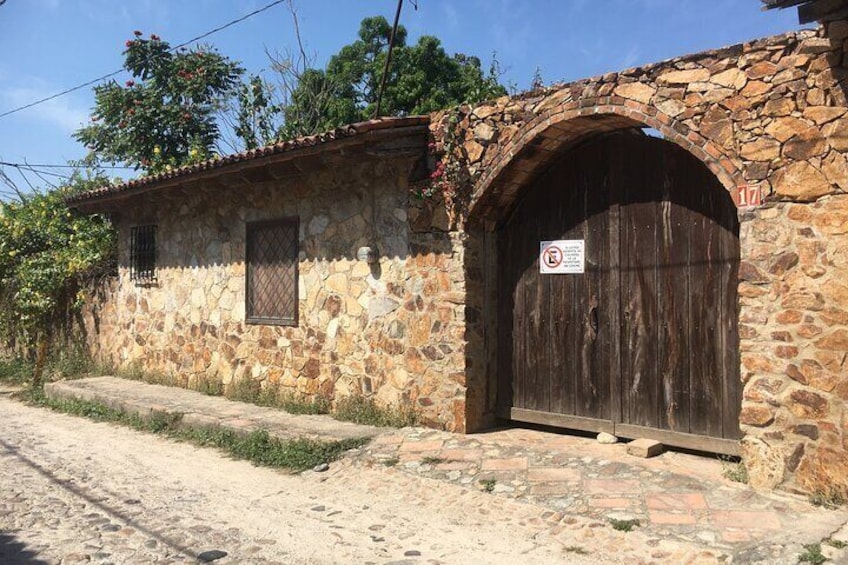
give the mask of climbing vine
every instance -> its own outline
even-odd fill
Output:
[[[7,349],[12,348],[34,361],[43,356],[56,327],[60,325],[69,311],[78,310],[83,299],[80,289],[86,277],[107,272],[113,264],[115,236],[110,222],[101,215],[84,216],[71,211],[65,203],[65,198],[81,191],[103,186],[108,180],[100,175],[85,175],[76,172],[67,184],[56,189],[29,195],[20,201],[0,202],[0,334]]]
[[[433,136],[428,144],[429,158],[429,176],[425,181],[413,187],[413,193],[417,198],[428,201],[432,204],[443,203],[453,224],[461,215],[461,208],[464,203],[464,198],[474,179],[469,172],[467,158],[464,151],[461,109],[456,108],[448,111],[442,121],[441,136],[438,140]]]

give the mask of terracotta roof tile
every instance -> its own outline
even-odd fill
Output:
[[[196,164],[188,165],[169,171],[134,179],[119,185],[102,187],[67,198],[67,203],[72,206],[96,201],[100,199],[139,189],[151,188],[156,184],[214,169],[223,169],[232,164],[245,162],[260,158],[289,152],[305,148],[329,144],[335,141],[354,137],[374,131],[425,125],[429,123],[429,116],[410,116],[412,117],[382,118],[343,126],[327,132],[283,141],[263,147],[225,156],[216,157]]]

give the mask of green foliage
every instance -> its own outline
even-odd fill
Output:
[[[305,438],[282,439],[271,436],[264,430],[258,430],[245,435],[221,427],[190,427],[182,425],[182,414],[154,413],[146,418],[111,408],[99,403],[73,399],[47,399],[42,395],[34,398],[37,403],[57,411],[93,419],[121,424],[142,431],[166,435],[175,439],[187,441],[200,446],[211,446],[221,449],[235,458],[248,460],[258,465],[302,471],[323,463],[328,463],[339,459],[346,451],[361,447],[368,442],[368,438],[358,438],[335,441],[322,441]]]
[[[417,421],[417,413],[412,409],[403,405],[383,407],[379,405],[373,400],[360,395],[351,395],[338,401],[332,415],[335,419],[373,426],[402,428],[415,425]]]
[[[743,484],[747,484],[749,479],[748,475],[747,468],[742,461],[732,459],[732,458],[724,457],[726,458],[722,458],[722,474],[726,479]]]
[[[77,171],[65,186],[43,193],[36,193],[19,202],[0,202],[0,336],[9,344],[23,347],[29,360],[35,359],[36,344],[43,349],[53,328],[66,319],[66,315],[81,306],[83,298],[81,283],[88,277],[107,272],[113,263],[115,237],[112,226],[106,218],[99,215],[81,216],[68,209],[63,199],[73,194],[107,184],[108,180],[99,175],[84,175]]]
[[[489,492],[490,493],[494,492],[495,487],[497,483],[496,479],[484,479],[479,481],[481,486],[485,492]]]
[[[141,32],[135,32],[135,38],[126,41],[124,67],[134,77],[121,86],[115,80],[95,87],[95,104],[90,124],[77,131],[74,137],[88,147],[97,159],[108,162],[123,162],[151,173],[156,173],[210,157],[220,133],[215,114],[221,109],[239,82],[243,69],[236,63],[207,46],[175,51],[155,34],[148,39],[141,38]]]
[[[234,457],[248,460],[257,465],[282,468],[298,471],[309,469],[317,465],[337,460],[345,451],[360,447],[369,441],[362,438],[336,441],[321,441],[303,438],[285,440],[274,437],[264,430],[258,430],[246,435],[240,435],[232,431],[220,428],[187,430],[177,436],[201,445],[210,445],[223,449]]]
[[[799,555],[798,560],[799,563],[809,563],[813,565],[820,565],[824,563],[828,560],[822,553],[820,544],[816,543],[816,544],[803,545],[805,551]]]
[[[276,116],[281,112],[280,106],[273,103],[271,88],[257,75],[251,75],[248,80],[239,86],[237,92],[237,120],[234,129],[236,136],[243,141],[246,150],[251,150],[265,145],[274,140],[276,131],[275,120]]]
[[[9,359],[0,359],[0,382],[3,382],[16,385],[21,385],[26,383],[32,374],[33,364],[25,359],[20,357],[16,357]]]
[[[286,122],[282,132],[284,137],[312,134],[345,124],[371,118],[375,110],[392,28],[382,16],[362,19],[357,40],[343,48],[330,59],[325,70],[312,70],[303,74],[283,110]],[[407,115],[428,113],[462,103],[474,103],[506,94],[506,89],[498,83],[499,69],[495,60],[487,73],[483,71],[479,58],[459,53],[450,56],[435,36],[422,36],[415,45],[406,45],[407,31],[399,25],[380,115]]]
[[[609,522],[613,529],[627,533],[632,531],[634,527],[637,527],[641,525],[640,521],[636,519],[620,519],[610,518]]]
[[[318,397],[306,399],[291,392],[281,391],[279,385],[270,383],[263,386],[260,381],[249,378],[243,378],[234,381],[223,391],[224,395],[231,400],[251,403],[261,406],[278,408],[292,414],[327,414],[330,410],[330,404],[328,400]]]
[[[833,510],[837,509],[844,505],[848,502],[843,494],[835,488],[828,488],[826,489],[818,490],[810,495],[810,500],[811,504]]]
[[[845,541],[838,540],[831,538],[827,538],[822,542],[836,549],[843,549],[848,547],[848,543],[844,542]]]

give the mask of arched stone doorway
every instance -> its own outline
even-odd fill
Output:
[[[672,142],[643,135],[627,118],[615,118],[600,128],[561,144],[553,159],[548,154],[543,173],[526,174],[528,157],[547,140],[530,141],[505,174],[523,181],[482,196],[489,230],[495,232],[497,273],[495,308],[496,337],[489,343],[496,348],[497,382],[497,414],[507,419],[594,431],[610,431],[626,437],[653,437],[671,445],[734,454],[738,452],[740,396],[737,295],[739,224],[731,195],[702,162]],[[583,273],[547,274],[540,272],[540,242],[562,240],[584,242]]]

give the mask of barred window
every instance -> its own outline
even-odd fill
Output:
[[[285,325],[297,326],[298,292],[298,218],[284,218],[270,221],[247,223],[246,231],[246,322],[254,324]]]
[[[130,279],[141,283],[154,282],[156,279],[156,225],[145,225],[132,227],[130,233]]]

